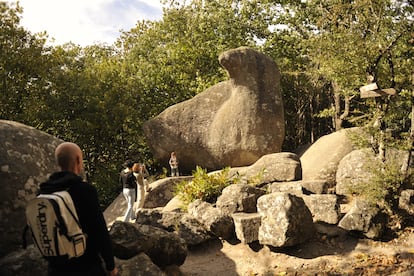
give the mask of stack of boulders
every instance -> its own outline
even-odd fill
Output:
[[[347,233],[357,233],[368,238],[376,239],[381,238],[386,222],[386,217],[377,206],[372,206],[361,198],[355,198],[347,192],[365,172],[364,165],[372,161],[374,154],[369,150],[353,150],[351,142],[344,133],[358,131],[358,129],[349,129],[322,137],[323,143],[317,142],[307,150],[318,152],[314,147],[321,147],[322,152],[330,151],[330,156],[321,156],[320,161],[314,165],[320,167],[320,171],[307,172],[303,167],[309,166],[306,152],[300,157],[293,153],[282,152],[266,155],[250,166],[233,168],[228,172],[228,177],[243,176],[241,183],[227,186],[214,204],[198,200],[192,202],[184,212],[181,208],[181,202],[174,194],[175,186],[181,181],[191,181],[191,177],[174,177],[159,180],[150,184],[151,189],[143,208],[137,212],[137,220],[133,224],[116,220],[123,215],[125,200],[120,195],[104,213],[108,223],[111,227],[110,232],[117,261],[124,275],[165,275],[166,271],[177,270],[185,261],[188,251],[212,239],[222,239],[250,244],[255,243],[278,248],[295,246],[309,241],[318,233],[331,236],[343,235]],[[31,245],[28,250],[15,250],[0,260],[0,275],[42,275],[45,270],[45,263]],[[414,190],[403,190],[400,199],[400,207],[410,214],[414,213]],[[258,175],[262,179],[253,186],[244,180]],[[393,152],[394,160],[404,160],[404,152]],[[338,153],[337,149],[342,150],[346,142],[349,148],[348,152]],[[335,171],[335,185],[332,190],[332,170]],[[372,176],[364,174],[364,180]],[[330,149],[325,149],[328,144]]]
[[[317,142],[307,150],[330,152],[330,156],[320,157],[320,161],[315,166],[320,166],[320,170],[304,172],[303,165],[307,163],[306,153],[300,157],[293,153],[284,152],[266,155],[250,166],[231,169],[228,178],[238,175],[253,177],[260,174],[262,180],[253,186],[244,182],[227,186],[214,204],[198,200],[190,204],[185,212],[180,209],[181,204],[178,198],[173,196],[165,206],[166,197],[158,195],[159,204],[155,197],[138,212],[136,223],[142,225],[150,225],[168,232],[173,232],[183,240],[189,249],[218,238],[232,241],[237,240],[245,244],[256,243],[278,248],[295,246],[307,242],[319,234],[332,237],[351,233],[371,239],[381,239],[387,219],[378,206],[373,206],[361,198],[355,197],[348,192],[362,173],[361,168],[374,160],[374,153],[367,149],[361,150],[353,149],[352,144],[346,133],[360,131],[356,128],[352,128],[322,137],[322,143]],[[174,184],[180,179],[169,178],[150,184],[157,188],[157,193],[171,196]],[[414,190],[404,190],[400,198],[400,208],[413,213],[414,207],[412,201]],[[404,160],[405,152],[394,152],[395,159]],[[364,181],[369,180],[370,175],[364,175]],[[107,215],[115,211],[108,209]],[[302,178],[306,173],[307,179]],[[342,150],[347,146],[349,150]],[[337,183],[332,187],[332,182]]]
[[[166,161],[171,151],[177,151],[181,169],[191,170],[196,164],[217,174],[218,168],[231,167],[228,177],[241,177],[241,183],[231,185],[225,188],[214,203],[195,200],[183,212],[181,200],[173,192],[180,181],[192,181],[192,176],[170,177],[151,183],[143,209],[138,211],[136,222],[121,222],[125,207],[125,200],[120,194],[104,213],[109,226],[115,255],[122,275],[173,275],[185,261],[188,251],[212,239],[221,239],[249,244],[254,243],[277,248],[291,247],[309,241],[318,233],[330,236],[344,235],[353,232],[372,239],[381,238],[387,219],[378,206],[373,206],[362,198],[352,196],[352,188],[359,183],[368,182],[374,177],[366,165],[379,163],[371,149],[355,149],[349,137],[361,134],[358,128],[345,129],[320,138],[301,155],[288,152],[280,152],[284,134],[283,106],[280,90],[280,74],[275,63],[264,55],[245,47],[222,53],[220,61],[229,74],[230,80],[216,85],[186,102],[173,106],[145,124],[144,128],[155,156]],[[56,170],[53,153],[60,140],[25,125],[8,121],[0,121],[0,170],[1,187],[0,198],[1,237],[0,242],[0,275],[45,275],[46,264],[32,244],[27,250],[18,249],[21,243],[20,234],[24,226],[24,207],[26,202],[35,196],[38,185],[47,178],[48,174]],[[410,215],[414,214],[414,189],[401,191],[399,207]],[[408,159],[405,152],[393,151],[385,159],[398,163]],[[249,184],[251,179],[255,179],[254,185]]]

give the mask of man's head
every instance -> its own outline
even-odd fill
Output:
[[[81,150],[79,146],[74,143],[69,142],[65,142],[57,146],[55,153],[55,157],[58,165],[62,171],[70,171],[80,176],[83,172],[83,155]]]
[[[134,163],[135,162],[129,159],[127,160],[123,163],[124,168],[132,169],[131,168],[133,167]]]

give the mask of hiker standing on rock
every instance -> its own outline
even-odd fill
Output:
[[[137,188],[135,176],[134,175],[132,169],[134,162],[130,160],[127,160],[124,164],[125,169],[121,171],[119,179],[120,183],[122,186],[123,190],[123,194],[127,202],[127,209],[124,216],[124,222],[128,222],[131,220],[135,220],[136,218],[136,214],[134,208],[134,204],[136,200],[136,188]]]
[[[175,152],[171,152],[171,157],[170,155],[169,163],[171,170],[171,177],[178,176],[179,176],[178,164],[179,164],[177,157]]]

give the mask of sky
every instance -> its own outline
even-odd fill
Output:
[[[60,45],[68,42],[72,42],[81,46],[85,46],[100,43],[112,44],[120,35],[121,31],[128,31],[136,25],[136,22],[144,19],[149,20],[158,20],[162,18],[162,5],[159,0],[19,0],[20,5],[23,9],[21,24],[24,28],[32,33],[46,31],[50,38],[54,38],[53,45]],[[6,2],[15,2],[18,0],[6,0]]]

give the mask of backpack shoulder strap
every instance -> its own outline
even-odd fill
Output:
[[[68,230],[64,219],[62,216],[61,209],[61,205],[64,204],[64,200],[58,195],[55,193],[52,194],[41,194],[37,197],[40,199],[48,199],[53,207],[54,211],[55,212],[57,221],[60,228],[61,233],[65,235],[68,235]]]
[[[69,212],[72,217],[80,228],[81,228],[81,226],[79,220],[74,203],[73,202],[72,198],[68,192],[66,191],[62,191],[58,192],[55,192],[54,194],[61,198],[65,207]]]

